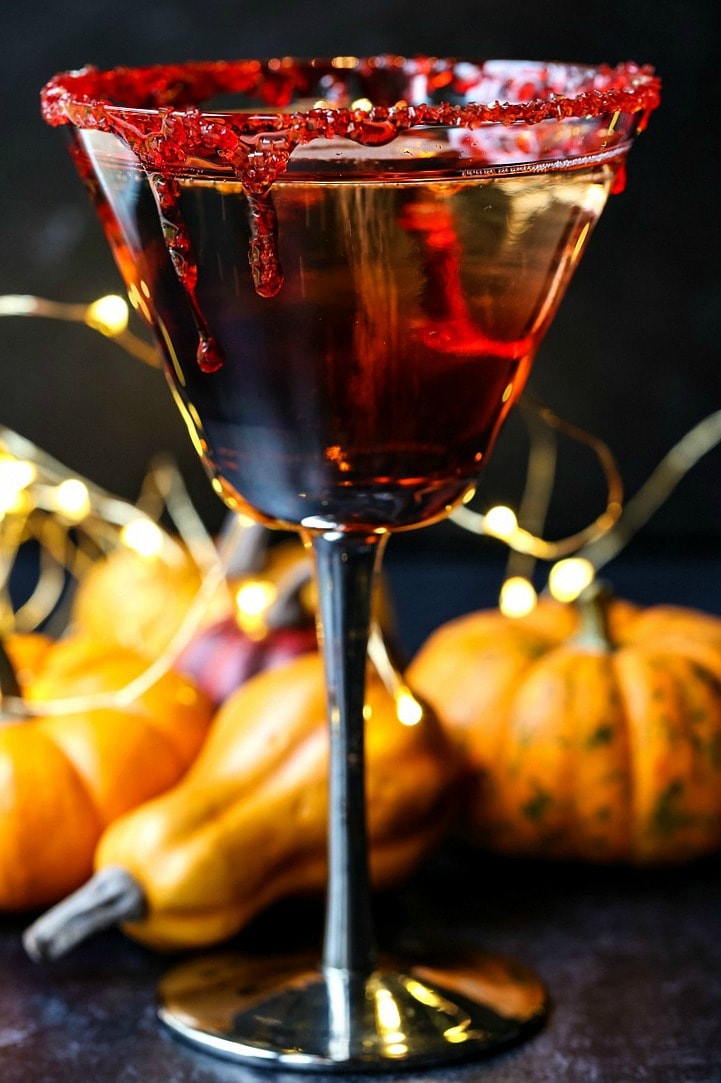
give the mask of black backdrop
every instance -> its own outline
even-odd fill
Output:
[[[531,382],[532,391],[564,416],[604,437],[616,456],[629,494],[635,491],[670,447],[698,420],[721,407],[721,368],[719,364],[719,158],[718,113],[719,25],[717,0],[609,0],[605,3],[503,4],[464,0],[339,0],[332,4],[269,0],[252,3],[176,0],[66,0],[62,5],[6,0],[0,45],[2,89],[0,176],[0,293],[29,293],[67,301],[86,301],[121,288],[117,272],[64,148],[63,135],[44,126],[38,111],[38,89],[53,72],[91,62],[99,66],[256,55],[328,55],[384,51],[616,61],[630,59],[653,63],[664,79],[664,102],[632,153],[627,191],[610,203],[539,357]],[[171,450],[181,462],[195,501],[213,526],[223,513],[208,488],[160,375],[87,330],[54,322],[0,319],[0,422],[31,438],[72,467],[122,495],[134,497],[148,459],[159,450]],[[645,536],[663,543],[713,542],[721,536],[721,450],[715,450],[697,466],[646,528]],[[550,529],[572,529],[598,510],[597,472],[591,460],[565,447]],[[484,484],[483,499],[513,498],[523,477],[524,433],[517,421],[503,436]]]

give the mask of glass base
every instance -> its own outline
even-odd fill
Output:
[[[261,1066],[330,1071],[383,1071],[398,1067],[431,1066],[479,1056],[520,1040],[536,1031],[545,1018],[548,1002],[544,987],[530,971],[507,959],[490,954],[466,953],[461,961],[407,962],[385,958],[368,977],[333,968],[320,969],[309,956],[255,960],[231,954],[204,956],[173,968],[159,985],[159,1016],[176,1035],[216,1055]]]

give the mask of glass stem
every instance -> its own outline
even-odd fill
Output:
[[[385,545],[386,534],[325,532],[312,535],[319,599],[319,612],[326,680],[330,740],[327,904],[323,959],[324,969],[342,970],[360,975],[372,972],[375,956],[366,821],[364,761],[364,710],[368,639],[375,579]]]

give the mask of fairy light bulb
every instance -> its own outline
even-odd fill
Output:
[[[131,521],[124,525],[120,533],[120,539],[122,544],[146,560],[151,560],[160,556],[164,545],[163,533],[159,526],[150,519],[140,518]]]
[[[528,615],[535,607],[537,603],[537,593],[531,582],[526,577],[514,576],[506,579],[501,588],[499,598],[499,609],[507,617],[519,618]]]
[[[404,725],[410,727],[417,725],[422,720],[423,714],[423,707],[407,687],[403,686],[396,691],[395,696],[396,713],[399,721]]]
[[[78,478],[67,478],[58,485],[54,491],[52,503],[56,511],[71,521],[79,522],[87,516],[91,509],[90,495],[87,485]]]
[[[277,594],[277,589],[271,581],[260,580],[248,580],[240,585],[235,595],[236,607],[245,615],[251,617],[261,616],[273,602]]]
[[[35,479],[37,475],[37,470],[34,464],[29,461],[20,459],[7,455],[1,455],[0,460],[0,486],[4,489],[20,491],[30,485]]]
[[[85,315],[85,323],[90,327],[109,337],[114,337],[121,334],[127,329],[129,318],[128,306],[124,299],[117,295],[111,294],[99,298],[88,306]]]
[[[268,580],[258,579],[249,579],[242,583],[235,592],[236,618],[239,627],[252,638],[261,638],[267,631],[265,620],[266,614],[277,596],[277,589],[274,583]]]
[[[8,455],[0,455],[0,515],[21,508],[24,495],[29,486],[35,481],[37,474],[36,466],[29,461],[17,459]]]
[[[595,579],[595,569],[592,563],[584,558],[577,557],[562,560],[553,565],[549,572],[548,587],[551,594],[556,600],[563,602],[573,602]]]
[[[484,525],[486,533],[500,540],[508,541],[518,529],[517,517],[511,508],[500,504],[489,509],[484,516]]]

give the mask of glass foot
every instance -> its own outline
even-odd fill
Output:
[[[541,1025],[547,1010],[547,992],[535,976],[517,963],[491,954],[467,953],[461,961],[404,962],[397,959],[384,959],[368,977],[333,968],[320,969],[310,957],[254,960],[230,954],[200,957],[170,970],[159,986],[159,1016],[181,1038],[219,1056],[252,1064],[308,1070],[353,1070],[382,1071],[394,1068],[442,1064],[484,1054],[527,1037]]]

